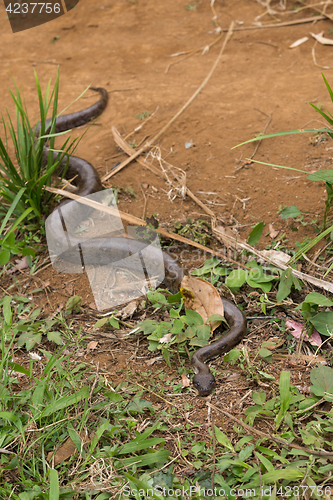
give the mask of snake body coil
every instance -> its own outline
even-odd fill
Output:
[[[222,299],[226,318],[231,329],[222,338],[197,350],[192,357],[192,362],[196,373],[193,379],[193,385],[197,389],[199,396],[208,396],[215,387],[215,379],[205,362],[230,350],[245,336],[247,327],[246,318],[237,306],[225,299]],[[96,264],[104,265],[121,260],[125,254],[136,254],[142,251],[147,247],[146,243],[137,240],[121,237],[119,238],[93,238],[87,242],[92,252],[86,252],[85,259],[85,264]],[[60,173],[68,163],[65,175],[67,179],[76,177],[75,182],[77,188],[76,195],[85,196],[103,190],[99,175],[93,166],[81,158],[70,156],[68,161],[64,159],[59,166],[58,172]],[[104,110],[108,101],[108,95],[106,89],[90,87],[101,94],[101,99],[93,105],[83,110],[57,118],[55,132],[62,132],[85,124],[100,115]],[[179,289],[183,274],[183,270],[176,260],[166,252],[162,251],[165,271],[164,282],[168,288],[174,292]],[[63,232],[59,224],[60,218],[55,218],[48,230],[56,237]],[[66,211],[71,212],[73,204],[64,199],[54,210],[61,208],[62,216]],[[151,245],[149,257],[152,260],[160,258],[160,250]],[[71,238],[71,247],[74,247],[83,240]],[[52,121],[47,119],[45,129],[49,129]],[[43,151],[46,157],[49,152],[46,146]],[[40,123],[36,128],[36,133],[40,132]],[[53,153],[55,159],[58,153]],[[70,251],[67,256],[70,260]]]

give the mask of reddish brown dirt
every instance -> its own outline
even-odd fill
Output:
[[[201,0],[193,1],[196,10],[185,10],[188,1],[120,0],[97,2],[82,1],[67,15],[42,26],[12,35],[4,7],[0,7],[0,46],[2,69],[0,76],[0,108],[4,114],[7,107],[13,117],[13,105],[8,90],[13,87],[12,77],[23,92],[32,124],[38,120],[38,107],[34,76],[35,69],[44,89],[50,77],[54,82],[58,65],[60,69],[60,86],[59,109],[66,107],[89,85],[105,87],[110,93],[109,105],[105,111],[81,142],[76,154],[91,162],[102,176],[127,155],[120,154],[111,134],[111,126],[115,126],[124,137],[143,123],[135,116],[146,111],[157,112],[142,129],[128,139],[138,144],[148,136],[153,137],[177,112],[205,79],[217,57],[221,40],[203,55],[202,49],[217,39],[210,2]],[[306,176],[297,172],[277,169],[253,163],[242,166],[245,159],[253,153],[255,145],[251,144],[234,150],[230,148],[264,130],[270,114],[271,120],[266,133],[309,127],[321,127],[324,123],[307,102],[320,103],[330,109],[330,100],[321,76],[321,68],[315,66],[311,51],[315,42],[308,33],[324,31],[326,36],[331,36],[332,21],[327,20],[309,24],[234,32],[213,75],[202,92],[159,141],[163,158],[186,172],[188,187],[219,216],[226,221],[237,221],[241,236],[246,237],[255,222],[274,223],[274,229],[287,232],[290,247],[298,240],[315,236],[313,225],[299,226],[297,232],[292,232],[288,224],[277,216],[279,206],[296,204],[301,211],[323,214],[325,194],[324,185],[306,180]],[[149,183],[147,215],[156,214],[163,227],[171,227],[175,221],[205,217],[203,210],[189,199],[168,201],[165,182],[134,162],[107,182],[106,186],[131,187],[138,195],[137,201],[121,194],[119,208],[142,218],[144,205],[141,183]],[[314,134],[263,140],[254,159],[297,168],[306,171],[331,168],[333,144],[329,141],[313,145]],[[233,19],[237,28],[252,25],[256,16],[264,14],[264,8],[253,0],[216,0],[217,23],[226,30]],[[43,306],[49,300],[52,310],[74,293],[80,294],[87,305],[92,301],[87,280],[80,278],[68,288],[69,277],[56,273],[51,267],[39,276],[51,286],[47,297],[39,299]],[[291,10],[300,3],[288,0],[286,12],[278,12],[274,20],[269,14],[261,18],[265,22],[288,21],[316,14],[311,9],[296,13]],[[316,59],[324,66],[330,64],[332,47],[317,44]],[[94,93],[88,92],[83,98],[73,104],[72,111],[87,107],[97,99]],[[201,49],[189,58],[169,57],[173,54]],[[290,44],[305,36],[310,40],[297,48],[289,49]],[[332,69],[324,73],[333,86]],[[37,279],[26,292],[41,285]],[[194,147],[186,150],[185,142],[194,142]],[[73,137],[80,135],[80,130],[71,132]]]

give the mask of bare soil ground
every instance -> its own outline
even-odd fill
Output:
[[[265,14],[265,8],[254,0],[217,0],[214,5],[216,20],[209,1],[104,0],[100,2],[81,0],[78,6],[65,16],[39,27],[12,35],[4,7],[0,7],[0,48],[2,67],[0,74],[0,110],[14,112],[8,89],[13,87],[12,77],[23,92],[32,124],[38,120],[38,107],[34,76],[35,69],[44,89],[50,77],[54,82],[58,65],[60,69],[60,88],[59,109],[65,108],[89,85],[104,87],[109,91],[109,106],[81,142],[76,154],[92,163],[103,177],[116,164],[126,158],[115,145],[110,126],[115,126],[125,138],[143,123],[136,115],[148,111],[156,114],[127,140],[140,144],[147,137],[153,137],[178,111],[204,80],[217,57],[222,41],[203,51],[218,38],[218,26],[228,30],[231,20],[236,21],[236,28],[212,77],[202,92],[159,141],[163,158],[186,172],[186,185],[228,225],[237,226],[241,237],[246,237],[254,223],[265,221],[266,228],[271,222],[280,235],[286,231],[287,247],[292,248],[296,242],[315,235],[313,225],[290,227],[277,214],[279,206],[296,205],[302,211],[322,217],[325,197],[324,184],[307,181],[305,175],[245,161],[254,151],[255,143],[233,150],[234,146],[263,131],[271,117],[266,133],[325,125],[307,102],[320,103],[330,109],[329,96],[321,76],[322,67],[331,65],[332,46],[316,45],[315,54],[320,67],[315,65],[312,52],[315,42],[309,34],[323,32],[328,37],[333,27],[330,20],[273,28],[246,30],[260,14],[263,24],[293,21],[318,14],[310,8],[295,13],[292,9],[300,6],[300,2],[287,0],[287,9],[274,15]],[[107,182],[105,186],[132,187],[138,199],[120,194],[119,209],[143,217],[145,201],[141,187],[142,183],[149,183],[146,215],[155,214],[163,227],[172,229],[174,222],[207,217],[202,209],[188,198],[169,200],[165,183],[134,161]],[[288,166],[308,171],[332,168],[332,146],[330,141],[316,141],[314,136],[300,135],[263,140],[255,156],[256,160]],[[49,285],[49,294],[40,293],[39,300],[48,315],[75,293],[82,296],[86,307],[93,301],[86,278],[60,275],[50,267],[38,276]],[[115,373],[126,367],[134,351],[138,355],[147,356],[146,344],[139,350],[127,341],[113,339],[113,352],[102,338],[94,354],[84,353],[85,360],[102,363],[118,383],[121,377]],[[96,94],[88,91],[83,98],[73,104],[70,111],[82,109],[96,101]],[[310,37],[307,42],[294,49],[288,47],[303,36]],[[140,359],[131,359],[132,367],[139,371],[145,370]],[[172,54],[197,50],[191,57],[171,57]],[[324,69],[325,77],[333,84],[332,69]],[[85,332],[95,321],[82,318]],[[26,291],[41,285],[38,279]],[[230,388],[236,402],[240,394]],[[74,130],[72,136],[80,135],[83,130]],[[185,144],[192,141],[193,147],[186,149]],[[302,378],[299,371],[292,382]],[[272,241],[264,237],[262,246]],[[267,330],[263,338],[271,336]]]

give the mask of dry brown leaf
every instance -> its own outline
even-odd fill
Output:
[[[274,225],[270,223],[269,225],[270,237],[272,239],[276,238],[278,236],[279,232],[280,231],[275,230],[273,226]]]
[[[132,316],[137,309],[139,302],[138,300],[132,300],[120,311],[119,312],[118,316],[123,320],[128,318]]]
[[[72,456],[77,450],[77,449],[73,442],[71,438],[68,438],[65,442],[56,452],[53,459],[54,465],[58,465]],[[83,445],[84,444],[88,442],[88,435],[87,431],[82,431],[80,434],[81,441],[83,441]],[[47,457],[48,461],[52,460],[53,451],[49,452]]]
[[[88,343],[87,348],[89,350],[95,350],[98,344],[98,342],[96,341],[92,341]]]
[[[188,377],[184,374],[181,374],[182,382],[182,386],[185,387],[189,387],[190,385],[190,381]]]
[[[66,285],[65,289],[67,293],[71,296],[72,296],[74,289],[74,288],[73,284],[70,283]]]
[[[241,373],[237,372],[233,372],[223,381],[226,382],[231,382],[236,380],[240,378],[241,378]]]
[[[7,271],[7,274],[11,274],[15,273],[18,269],[21,270],[25,269],[29,267],[27,259],[27,256],[25,256],[21,259],[15,260],[15,267],[13,267]]]
[[[172,333],[168,333],[163,336],[163,337],[159,339],[159,343],[168,343],[172,340],[173,336],[173,334]]]
[[[200,314],[205,322],[211,315],[216,314],[224,315],[223,304],[218,292],[214,286],[206,281],[200,278],[189,276],[185,276],[182,281],[181,285],[185,308],[186,309],[194,310]],[[221,323],[221,321],[215,321],[210,323],[211,331],[214,331]]]
[[[148,366],[152,366],[154,363],[163,359],[162,356],[158,356],[156,357],[155,357],[145,361],[145,362]]]

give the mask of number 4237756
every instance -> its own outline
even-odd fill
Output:
[[[53,13],[60,13],[61,10],[60,3],[22,3],[9,3],[6,9],[7,12],[15,14],[21,14],[34,13],[34,11],[37,13],[42,13],[42,12],[50,14]]]

